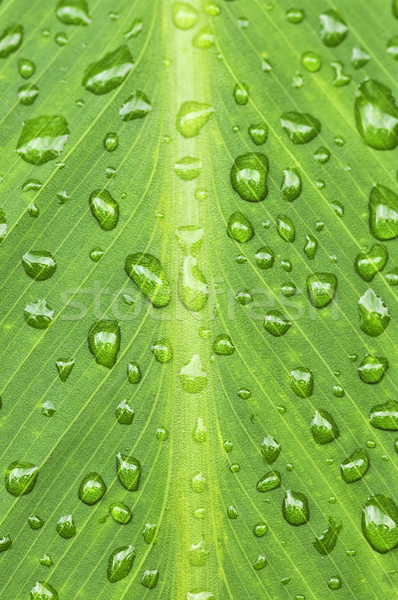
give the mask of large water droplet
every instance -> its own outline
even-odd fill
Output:
[[[127,99],[119,111],[119,114],[123,121],[127,121],[139,119],[146,117],[152,109],[151,103],[145,93],[139,90],[135,90]]]
[[[91,21],[89,17],[89,9],[86,0],[60,0],[56,7],[56,15],[61,22],[68,25],[88,25]]]
[[[126,524],[130,521],[132,517],[132,513],[130,508],[123,502],[116,502],[110,505],[109,511],[112,517],[115,521],[121,524]]]
[[[157,258],[150,254],[137,253],[128,255],[125,262],[125,270],[129,277],[134,281],[155,307],[160,308],[168,305],[171,298],[171,289],[169,283],[163,270],[160,262]]]
[[[362,381],[369,384],[375,384],[380,382],[383,378],[389,366],[388,358],[382,357],[378,357],[367,354],[364,358],[358,368],[358,373]]]
[[[230,215],[227,228],[227,232],[229,237],[240,243],[246,243],[251,240],[254,235],[254,229],[251,223],[243,213],[238,211]]]
[[[118,452],[116,456],[116,460],[117,474],[120,481],[123,486],[129,491],[135,491],[138,489],[142,468],[140,462],[135,458],[131,456],[125,455]]]
[[[107,572],[107,577],[109,582],[114,583],[128,576],[132,568],[136,553],[135,554],[135,549],[130,543],[130,545],[117,548],[109,556]]]
[[[346,37],[349,30],[346,23],[340,14],[340,13],[333,9],[330,9],[323,12],[320,16],[320,38],[326,47],[335,47],[342,43]]]
[[[307,143],[314,139],[318,135],[321,130],[321,123],[314,117],[306,113],[300,113],[293,111],[282,113],[280,121],[282,129],[285,131],[291,141],[295,144],[302,144]]]
[[[27,304],[24,310],[24,317],[27,324],[36,329],[44,330],[48,328],[52,323],[54,319],[54,311],[47,303],[45,299],[40,299],[35,302]]]
[[[199,311],[203,309],[207,302],[209,294],[207,282],[203,274],[198,265],[198,257],[202,245],[204,232],[203,229],[192,226],[185,226],[177,229],[176,234],[183,257],[179,273],[178,286],[179,296],[186,309],[194,311]]]
[[[186,138],[189,138],[197,136],[202,128],[207,122],[215,110],[211,105],[194,101],[186,101],[181,106],[176,118],[176,127],[179,133]]]
[[[36,483],[39,471],[38,466],[22,461],[16,461],[11,463],[10,463],[7,469],[5,477],[5,485],[7,492],[17,497],[30,493],[34,487]]]
[[[285,334],[291,326],[291,322],[278,310],[270,310],[264,317],[264,327],[266,331],[267,331],[275,337],[279,337]]]
[[[304,494],[288,489],[283,500],[282,508],[283,516],[288,523],[295,526],[306,524],[309,520],[310,515],[309,511],[308,500]]]
[[[290,387],[298,397],[307,398],[311,396],[313,392],[314,381],[312,372],[308,368],[300,366],[290,371]]]
[[[281,185],[281,191],[283,196],[286,201],[292,202],[300,196],[302,189],[302,181],[300,173],[297,168],[290,168],[284,169],[283,174],[283,179]]]
[[[232,341],[230,336],[227,334],[220,334],[214,341],[212,347],[214,352],[219,355],[224,355],[228,356],[233,354],[235,351],[235,347]]]
[[[283,214],[279,214],[276,218],[276,226],[278,234],[285,242],[293,243],[295,239],[295,228],[293,223],[287,215]]]
[[[173,352],[171,343],[168,338],[161,338],[151,345],[151,350],[157,362],[161,364],[165,364],[173,359]]]
[[[362,530],[365,537],[374,550],[380,553],[384,554],[393,549],[398,545],[398,510],[395,504],[389,497],[378,494],[372,496],[366,501],[362,510]]]
[[[385,403],[376,405],[371,408],[369,416],[370,422],[372,426],[378,429],[390,431],[398,431],[398,402],[394,400],[387,400]]]
[[[120,348],[121,334],[119,324],[116,320],[102,320],[93,324],[89,330],[88,339],[89,348],[95,359],[98,364],[110,368],[116,364],[116,360],[117,354]]]
[[[370,249],[359,253],[355,259],[354,266],[359,275],[367,282],[371,281],[376,273],[383,270],[388,258],[388,254],[386,248],[381,244],[374,244]]]
[[[377,81],[367,79],[360,84],[355,102],[355,117],[358,130],[364,143],[372,148],[380,150],[392,150],[398,145],[398,109],[391,89]]]
[[[176,174],[182,179],[186,181],[192,180],[198,177],[200,174],[202,166],[201,160],[199,159],[188,156],[176,161],[174,168]]]
[[[33,588],[30,591],[30,600],[58,600],[59,597],[57,592],[52,585],[46,582],[42,581],[37,581]]]
[[[41,165],[60,156],[67,141],[69,136],[68,124],[64,118],[60,116],[40,116],[24,122],[16,150],[23,160],[34,165]]]
[[[231,169],[230,178],[233,189],[239,194],[242,199],[252,202],[257,202],[262,200],[267,196],[268,190],[267,186],[268,160],[264,154],[258,153],[247,153],[236,158]]]
[[[174,2],[172,7],[173,15],[173,19],[174,25],[178,28],[182,30],[187,30],[192,28],[196,24],[198,17],[198,13],[196,9],[190,5],[184,2]]]
[[[34,280],[41,281],[48,279],[55,273],[57,266],[56,262],[51,252],[43,250],[44,251],[29,251],[22,256],[22,264],[26,274]]]
[[[322,445],[332,442],[340,436],[340,432],[338,427],[331,414],[325,410],[321,409],[315,411],[314,415],[310,423],[310,431],[316,443]]]
[[[331,273],[315,273],[307,277],[307,289],[311,303],[317,308],[323,308],[331,302],[335,294],[337,286],[337,277]]]
[[[262,492],[266,492],[278,488],[281,484],[281,479],[279,471],[270,471],[263,476],[257,483],[257,491]]]
[[[106,491],[106,487],[105,483],[102,478],[98,473],[94,472],[89,472],[83,479],[80,485],[78,493],[79,499],[86,504],[93,505],[98,502],[102,498]]]
[[[117,201],[115,200],[107,189],[96,189],[91,194],[89,200],[90,209],[102,229],[108,231],[113,230],[117,225],[119,218],[119,206]]]
[[[56,525],[56,530],[59,535],[64,539],[70,539],[75,536],[76,532],[76,527],[74,523],[72,515],[68,514],[60,517]]]
[[[398,237],[398,195],[388,188],[377,183],[371,190],[369,197],[369,221],[370,231],[373,236],[379,240],[389,240]]]
[[[203,390],[206,386],[208,381],[207,378],[207,373],[203,369],[202,362],[199,354],[194,354],[191,360],[181,368],[180,375],[181,384],[184,390],[190,393],[197,393]]]
[[[347,458],[340,464],[340,470],[342,477],[346,483],[352,483],[362,478],[368,470],[370,465],[368,453],[362,448],[356,450]]]
[[[0,37],[0,58],[6,58],[20,47],[23,37],[23,27],[20,25],[13,25],[13,26],[6,28],[3,32]]]
[[[342,528],[342,525],[337,523],[333,517],[329,517],[328,521],[328,525],[326,529],[318,536],[317,535],[313,544],[318,553],[324,556],[328,555],[334,549],[338,539],[338,536]]]
[[[132,70],[134,66],[133,59],[129,49],[126,45],[122,45],[112,52],[108,53],[98,61],[89,65],[85,72],[82,83],[85,88],[95,94],[100,95],[108,93],[121,85]]]
[[[390,321],[390,317],[388,308],[384,303],[382,298],[376,295],[374,291],[369,287],[361,297],[358,302],[358,306],[360,318],[360,326],[363,331],[370,336],[376,337],[382,334],[387,327]]]
[[[156,587],[158,582],[159,576],[159,571],[156,569],[146,569],[143,574],[142,578],[141,579],[141,585],[142,585],[148,589],[152,589]]]

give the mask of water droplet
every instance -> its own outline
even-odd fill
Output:
[[[377,240],[389,240],[398,237],[398,195],[388,188],[379,184],[375,184],[371,190],[369,198],[369,224],[371,233]]]
[[[329,577],[328,584],[329,589],[334,590],[339,589],[342,587],[342,583],[341,579],[337,576],[334,576],[330,578]]]
[[[159,576],[159,571],[156,569],[146,569],[143,574],[141,581],[141,584],[145,587],[149,589],[152,589],[156,587],[158,582]]]
[[[116,420],[121,424],[125,425],[129,425],[133,422],[134,418],[134,410],[130,403],[129,403],[128,399],[123,399],[118,405],[115,411]]]
[[[126,31],[124,34],[125,38],[128,39],[137,37],[142,30],[143,28],[143,22],[141,18],[135,18],[132,22],[130,26]]]
[[[283,515],[286,521],[290,524],[296,526],[302,525],[308,522],[310,514],[309,511],[308,500],[304,494],[288,489],[283,500],[282,509]]]
[[[362,381],[366,383],[372,384],[379,383],[383,378],[389,366],[388,358],[382,357],[376,357],[368,354],[364,358],[358,368],[358,373]]]
[[[359,69],[366,65],[369,61],[370,60],[370,56],[367,51],[360,47],[354,47],[352,50],[351,58],[351,62],[352,66],[356,69]]]
[[[29,251],[22,256],[22,264],[27,275],[33,279],[38,281],[42,281],[51,278],[56,271],[57,265],[52,253],[42,250],[44,251]]]
[[[59,597],[57,591],[49,583],[42,581],[38,581],[30,591],[30,596],[31,600],[58,600]]]
[[[69,539],[75,536],[76,532],[76,527],[74,523],[72,515],[68,514],[70,515],[65,515],[60,517],[56,525],[56,530],[59,535],[64,539]]]
[[[293,111],[282,113],[280,123],[282,128],[286,133],[291,141],[295,144],[304,144],[310,142],[318,135],[321,130],[321,123],[314,117],[306,113],[300,113]]]
[[[214,42],[214,35],[212,29],[207,26],[200,29],[195,36],[192,41],[193,46],[202,49],[209,49],[213,46]]]
[[[126,45],[122,45],[114,51],[108,53],[98,61],[89,65],[85,72],[82,82],[82,85],[89,91],[97,95],[100,95],[108,93],[120,86],[132,70],[134,65],[132,56],[129,49]]]
[[[197,136],[202,128],[208,121],[214,111],[213,107],[211,105],[194,101],[186,101],[181,106],[176,118],[176,127],[178,132],[186,138],[189,138]]]
[[[124,525],[130,522],[132,515],[131,509],[123,502],[116,502],[110,505],[109,511],[112,517],[115,521],[119,523]]]
[[[145,543],[149,545],[150,544],[155,541],[155,537],[157,526],[157,524],[147,523],[144,526],[144,527],[142,532]]]
[[[75,359],[73,358],[71,359],[59,359],[56,361],[56,365],[58,372],[59,377],[63,383],[64,382],[68,379],[68,378],[75,364]]]
[[[102,258],[104,254],[104,252],[100,247],[96,247],[91,250],[89,255],[91,260],[95,263],[99,262]]]
[[[304,247],[304,252],[306,255],[308,259],[314,259],[317,250],[318,244],[317,239],[312,236],[307,234],[306,237],[306,243]]]
[[[25,79],[28,79],[34,75],[36,69],[35,65],[30,59],[26,59],[20,58],[18,61],[18,70],[21,77]]]
[[[102,498],[106,491],[106,486],[102,478],[98,473],[94,472],[89,472],[83,479],[80,485],[78,493],[79,499],[83,502],[88,505],[93,505],[98,502]]]
[[[392,400],[388,400],[383,404],[379,404],[372,407],[370,411],[369,417],[371,425],[377,429],[393,431],[398,431],[398,402]]]
[[[231,215],[229,219],[228,224],[227,230],[229,237],[240,243],[246,243],[251,240],[254,235],[254,229],[251,223],[243,213],[237,211]]]
[[[386,280],[390,286],[394,286],[398,285],[398,267],[394,267],[388,274],[387,272],[386,277],[385,275]]]
[[[186,309],[194,311],[199,311],[203,309],[207,302],[209,294],[208,287],[205,277],[198,267],[198,257],[202,245],[204,232],[203,229],[192,226],[187,226],[176,229],[176,235],[183,257],[179,273],[178,286],[179,296]]]
[[[17,94],[19,102],[23,105],[28,106],[32,105],[35,101],[39,93],[38,87],[34,84],[27,83],[18,88],[18,94]]]
[[[250,398],[251,396],[251,392],[250,390],[246,388],[241,388],[243,389],[238,390],[237,395],[244,400],[246,400]]]
[[[266,492],[278,488],[281,484],[281,479],[279,471],[270,471],[263,476],[258,482],[256,487],[257,491],[262,492]]]
[[[207,373],[203,369],[202,362],[199,354],[195,354],[189,362],[181,368],[180,375],[181,384],[184,390],[190,393],[197,393],[203,390],[207,384]]]
[[[358,306],[360,318],[360,327],[368,336],[376,337],[383,333],[387,327],[390,321],[390,317],[388,308],[384,303],[382,298],[376,295],[374,291],[370,287],[361,297],[358,302]]]
[[[51,558],[48,554],[44,554],[42,558],[39,561],[41,565],[49,567],[53,565],[53,562]]]
[[[318,553],[325,556],[331,553],[335,547],[338,539],[338,536],[342,528],[342,524],[336,522],[333,517],[329,517],[328,522],[328,526],[320,535],[315,537],[313,544]]]
[[[297,168],[292,167],[283,170],[283,177],[281,185],[281,191],[282,195],[286,201],[291,202],[298,198],[300,196],[302,189],[302,179],[300,173]]]
[[[258,153],[249,153],[238,156],[235,160],[231,169],[230,178],[233,189],[239,194],[242,199],[252,202],[257,202],[262,200],[267,196],[268,190],[267,186],[268,160],[264,154]]]
[[[307,71],[311,72],[315,72],[319,71],[322,65],[322,61],[320,55],[312,51],[308,51],[302,54],[301,59],[302,64]]]
[[[304,367],[297,367],[290,371],[290,386],[293,391],[298,397],[303,398],[307,398],[311,396],[313,392],[314,381],[312,372],[308,368]]]
[[[219,355],[224,355],[228,356],[233,354],[235,351],[235,347],[229,335],[227,334],[220,334],[214,341],[212,347],[214,352]]]
[[[197,422],[195,428],[192,433],[193,438],[195,442],[201,443],[205,442],[207,438],[207,429],[204,423],[204,420],[200,417],[198,417]]]
[[[286,19],[289,23],[296,24],[300,24],[304,19],[305,15],[303,10],[299,8],[293,7],[286,11]]]
[[[359,85],[357,96],[355,102],[355,116],[357,128],[364,143],[372,148],[380,150],[392,150],[398,145],[398,109],[395,104],[395,99],[390,88],[374,80],[367,79]]]
[[[167,338],[163,338],[158,340],[151,346],[151,350],[157,362],[164,364],[172,360],[173,352],[170,340]]]
[[[370,467],[369,457],[367,453],[363,448],[358,448],[360,449],[355,450],[352,454],[341,463],[340,468],[341,475],[343,479],[347,483],[352,483],[362,478]]]
[[[291,326],[291,322],[278,310],[270,310],[264,317],[264,327],[266,331],[267,331],[275,337],[279,337],[285,334]]]
[[[186,156],[176,162],[174,166],[175,173],[182,179],[185,181],[189,181],[197,178],[200,174],[202,166],[201,160],[199,159],[188,156]]]
[[[253,301],[253,297],[250,291],[246,289],[245,289],[238,291],[235,296],[236,301],[243,306],[245,306],[249,304]]]
[[[132,568],[136,553],[135,552],[135,548],[131,545],[116,548],[109,556],[107,572],[107,577],[109,582],[114,583],[128,576]]]
[[[295,238],[295,228],[293,223],[287,215],[283,214],[279,214],[276,218],[276,225],[277,231],[280,237],[285,241],[290,243],[294,242]]]
[[[69,136],[68,124],[64,118],[60,116],[41,116],[28,120],[23,123],[22,130],[17,146],[16,151],[22,159],[29,163],[36,165],[41,165],[60,156],[67,141]]]
[[[88,339],[89,348],[95,359],[97,364],[110,368],[116,364],[116,360],[117,354],[120,348],[121,334],[119,324],[116,320],[102,320],[93,324],[89,330]]]
[[[116,460],[117,474],[120,481],[124,488],[130,491],[136,491],[139,486],[139,482],[142,468],[140,462],[135,458],[131,456],[125,455],[118,452],[116,456]]]
[[[42,403],[41,410],[42,415],[47,417],[51,417],[55,414],[56,410],[56,408],[52,401],[49,400]]]
[[[96,219],[103,230],[108,231],[113,230],[117,225],[119,218],[119,207],[118,203],[111,195],[107,189],[96,189],[90,194],[89,203],[92,214]]]
[[[8,550],[12,547],[12,541],[9,535],[7,535],[0,538],[0,553],[4,552]]]
[[[314,154],[314,158],[318,163],[323,164],[327,163],[329,161],[330,157],[330,151],[326,148],[322,146],[317,149]]]
[[[333,68],[334,74],[333,85],[336,87],[342,87],[349,84],[351,81],[351,75],[345,73],[343,64],[339,61],[333,61],[331,64],[332,70]]]
[[[255,257],[257,267],[262,270],[268,269],[272,267],[274,263],[275,257],[273,251],[267,246],[263,246],[256,252]]]
[[[258,556],[253,563],[253,567],[255,570],[259,570],[263,569],[267,565],[267,561],[264,555],[260,554]]]
[[[105,137],[103,141],[104,147],[108,152],[112,152],[115,151],[118,145],[118,137],[117,133],[113,132],[108,132]]]
[[[384,554],[393,549],[398,545],[398,510],[394,502],[388,497],[380,494],[376,494],[368,498],[363,507],[362,512],[362,529],[364,536],[373,549],[380,553]]]
[[[263,522],[256,524],[253,529],[255,536],[260,538],[264,536],[267,532],[268,531],[268,527],[267,523]]]
[[[320,16],[320,38],[326,47],[335,47],[342,43],[347,36],[349,30],[346,23],[340,14],[340,13],[333,9],[331,9],[323,12]]]
[[[376,273],[383,270],[388,258],[388,254],[386,248],[381,244],[374,244],[369,250],[365,250],[358,254],[354,262],[354,266],[358,274],[367,282],[371,281]]]
[[[52,324],[54,317],[54,311],[47,303],[45,299],[40,299],[34,302],[27,304],[24,310],[24,314],[25,322],[33,328],[43,330],[48,328]]]
[[[7,58],[11,54],[15,52],[20,46],[22,42],[24,29],[21,25],[13,25],[13,26],[6,28],[3,32],[0,37],[0,58]]]
[[[313,306],[317,308],[323,308],[329,304],[333,299],[335,295],[337,286],[337,277],[331,273],[315,273],[307,277],[307,288],[310,300]]]
[[[202,566],[207,562],[210,553],[204,540],[202,538],[197,544],[191,544],[188,552],[189,560],[190,564],[197,567]]]
[[[35,515],[31,515],[28,519],[28,523],[32,530],[37,530],[41,528],[44,524],[44,520],[42,520],[39,516]]]
[[[88,25],[91,21],[89,17],[89,9],[86,0],[61,0],[57,3],[56,10],[56,15],[61,22],[68,25]]]
[[[310,423],[310,430],[314,440],[317,444],[322,445],[332,442],[340,436],[340,432],[338,427],[331,414],[325,410],[321,409],[315,411],[314,415]]]
[[[182,2],[174,2],[172,7],[173,11],[173,19],[174,25],[178,28],[182,30],[187,30],[192,28],[196,23],[198,18],[198,14],[197,10],[190,5],[186,3]]]
[[[257,145],[263,145],[267,141],[268,135],[268,127],[265,122],[261,122],[261,123],[249,125],[248,132],[252,141]]]
[[[123,121],[127,122],[133,120],[140,119],[146,117],[152,109],[151,103],[145,93],[139,90],[135,90],[127,99],[124,103],[119,111],[119,114]]]
[[[128,364],[127,369],[127,376],[129,383],[133,384],[137,384],[141,381],[142,377],[141,371],[139,366],[137,362],[132,362]]]
[[[190,485],[192,490],[196,493],[201,493],[206,489],[207,485],[207,481],[205,477],[202,472],[198,472],[191,480]]]
[[[277,459],[281,450],[281,446],[270,434],[263,439],[261,446],[261,453],[264,461],[269,465],[273,464]]]
[[[134,281],[144,294],[150,300],[154,307],[160,308],[168,305],[171,298],[171,290],[170,285],[163,270],[160,262],[157,258],[150,254],[137,253],[128,255],[125,262],[125,270],[129,277]]]
[[[68,42],[68,38],[65,32],[59,32],[55,35],[54,39],[58,46],[65,46]]]
[[[241,105],[246,105],[249,99],[249,89],[246,83],[240,82],[242,83],[236,83],[233,93],[236,104]]]
[[[219,16],[221,13],[221,7],[217,4],[211,0],[207,0],[206,4],[205,5],[205,13],[211,16]]]

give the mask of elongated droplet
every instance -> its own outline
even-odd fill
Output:
[[[321,409],[315,411],[314,415],[310,423],[310,431],[316,443],[322,445],[332,442],[340,436],[340,432],[338,427],[331,414],[325,410]]]
[[[313,543],[316,550],[323,556],[325,556],[331,553],[335,547],[338,539],[338,536],[342,528],[342,523],[337,523],[333,517],[329,517],[328,521],[328,525],[326,529],[318,536],[317,535]]]
[[[297,168],[292,167],[283,170],[283,179],[281,185],[281,189],[282,195],[286,201],[292,202],[296,199],[301,195],[302,187],[302,179],[300,173]]]
[[[145,93],[139,90],[135,90],[127,99],[119,111],[119,114],[123,121],[128,121],[145,118],[152,109],[151,103]]]
[[[135,552],[135,548],[131,544],[116,549],[110,554],[108,562],[107,577],[109,582],[114,583],[128,576],[132,568],[136,553]]]
[[[293,223],[289,217],[284,214],[279,214],[276,218],[276,223],[277,231],[280,237],[285,241],[290,243],[294,242],[295,238],[295,228]]]
[[[116,456],[116,460],[117,474],[120,481],[123,486],[129,491],[135,491],[138,489],[142,468],[140,462],[135,458],[131,456],[125,455],[118,452]]]
[[[200,160],[194,157],[186,156],[176,162],[174,168],[175,172],[179,177],[185,181],[189,181],[196,178],[200,175],[202,164]]]
[[[359,448],[353,452],[350,456],[343,461],[340,466],[340,470],[343,480],[347,483],[352,483],[362,478],[365,474],[369,468],[370,464],[368,453],[363,448]]]
[[[382,554],[386,553],[398,546],[398,510],[395,504],[389,497],[379,494],[375,494],[366,501],[362,510],[362,529],[364,536],[373,549]]]
[[[96,219],[103,230],[108,231],[113,230],[117,225],[119,218],[119,206],[117,201],[115,200],[107,189],[97,189],[92,192],[89,199],[89,203],[92,214]]]
[[[36,302],[29,303],[24,310],[24,317],[27,324],[36,329],[42,330],[46,329],[52,325],[54,318],[54,311],[47,303],[45,299],[40,299]]]
[[[372,80],[366,80],[360,84],[355,102],[355,116],[357,128],[364,143],[373,148],[379,150],[392,150],[398,145],[398,109],[395,103],[395,99],[390,88],[379,82],[371,79]]]
[[[23,36],[24,31],[22,25],[12,25],[4,30],[0,37],[0,58],[7,58],[11,54],[17,50],[20,46],[22,42]]]
[[[105,483],[102,478],[98,473],[94,472],[89,472],[83,479],[80,485],[78,493],[79,499],[86,504],[93,505],[98,502],[102,498],[106,491],[106,487]]]
[[[58,600],[59,597],[57,592],[53,586],[46,582],[42,581],[37,581],[33,588],[31,589],[30,594],[30,600]]]
[[[307,288],[310,300],[313,306],[317,308],[323,308],[331,302],[336,292],[337,284],[337,277],[331,273],[315,273],[307,277]]]
[[[280,121],[282,129],[285,131],[291,141],[295,144],[304,144],[313,140],[321,131],[321,123],[314,117],[306,113],[300,113],[293,111],[282,113]]]
[[[315,255],[318,247],[318,243],[316,239],[312,236],[307,234],[306,237],[306,242],[304,248],[304,253],[306,254],[307,258],[311,260],[315,258]]]
[[[61,22],[67,25],[88,25],[91,21],[89,15],[89,9],[86,0],[61,0],[57,3],[56,10],[56,15]]]
[[[33,119],[28,120],[23,123],[22,131],[17,146],[16,151],[22,159],[29,163],[36,165],[41,165],[60,156],[69,137],[69,131],[67,122],[62,116],[40,116]]]
[[[398,237],[398,195],[388,188],[377,183],[371,190],[369,198],[369,221],[370,231],[373,236],[379,240],[390,240]]]
[[[254,229],[251,223],[243,213],[237,211],[230,216],[228,223],[227,232],[229,237],[240,243],[246,243],[251,240],[254,235]]]
[[[120,86],[131,72],[134,66],[133,59],[129,49],[126,45],[122,45],[112,52],[108,53],[98,61],[89,65],[85,72],[82,82],[82,85],[89,91],[97,95],[100,95],[108,93]]]
[[[17,461],[10,463],[7,469],[5,477],[5,485],[7,492],[17,497],[30,493],[33,489],[37,480],[39,471],[38,467],[32,463],[21,461]]]
[[[181,106],[176,118],[176,127],[179,133],[186,138],[189,138],[197,136],[202,128],[208,121],[214,111],[213,107],[211,105],[194,101],[186,101]]]
[[[329,9],[320,14],[320,38],[326,47],[335,47],[342,43],[347,36],[349,31],[348,26],[339,12],[333,9]]]
[[[97,363],[108,368],[112,368],[116,363],[117,354],[120,348],[121,334],[119,324],[117,321],[111,320],[102,320],[93,324],[89,330],[88,341],[90,351],[93,355]]]
[[[382,334],[387,327],[390,321],[390,317],[388,308],[381,297],[376,295],[374,291],[369,287],[368,290],[363,294],[358,303],[358,306],[360,318],[360,327],[368,336],[376,337]]]
[[[272,436],[268,435],[263,440],[261,446],[261,453],[264,461],[269,465],[273,464],[277,459],[280,453],[281,449],[280,445]]]
[[[308,501],[304,494],[288,489],[283,500],[282,508],[283,516],[288,523],[295,526],[306,524],[309,520],[310,515]]]
[[[142,377],[141,371],[138,363],[133,362],[128,364],[127,371],[127,375],[129,383],[133,384],[137,384],[141,381]]]
[[[180,375],[181,384],[184,390],[190,393],[198,393],[206,387],[208,381],[207,378],[207,373],[203,369],[202,362],[199,354],[195,354],[189,362],[181,368]]]
[[[358,373],[360,378],[364,383],[373,384],[379,383],[383,378],[386,372],[389,367],[389,363],[387,357],[378,357],[370,355],[366,355],[358,368]]]
[[[276,488],[280,487],[281,483],[281,479],[279,471],[271,471],[266,474],[258,481],[257,486],[257,491],[262,492],[266,492]]]
[[[256,202],[264,200],[268,193],[267,182],[267,178],[269,166],[267,157],[261,153],[249,153],[238,156],[235,160],[231,169],[230,178],[233,189],[239,194],[242,199],[251,202]]]
[[[155,307],[160,308],[168,305],[171,299],[171,290],[170,285],[163,270],[160,262],[157,258],[150,254],[137,253],[128,255],[125,262],[125,270],[128,276],[134,281]]]
[[[183,304],[188,310],[199,311],[205,307],[209,296],[209,292],[207,282],[203,274],[198,265],[198,257],[202,245],[204,232],[203,229],[193,226],[186,226],[176,229],[176,236],[183,256],[179,272],[178,286],[179,296]]]
[[[394,431],[398,431],[398,402],[394,400],[387,400],[385,403],[376,405],[372,407],[370,411],[369,418],[371,425],[376,428],[381,430]]]

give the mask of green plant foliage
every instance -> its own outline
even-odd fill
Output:
[[[398,200],[397,171],[398,121],[397,0],[302,0],[295,6],[288,0],[1,0],[0,5],[0,427],[0,465],[3,481],[0,497],[0,600],[247,600],[385,600],[396,597],[398,529],[397,439],[398,291]]]

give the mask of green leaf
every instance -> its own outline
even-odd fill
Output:
[[[398,144],[398,66],[394,28],[398,14],[398,1],[302,2],[247,0],[119,0],[56,0],[52,2],[0,1],[0,274],[0,462],[4,484],[0,494],[0,587],[2,600],[127,600],[141,598],[189,600],[384,599],[395,597],[398,538],[397,469],[398,200],[396,148]]]

